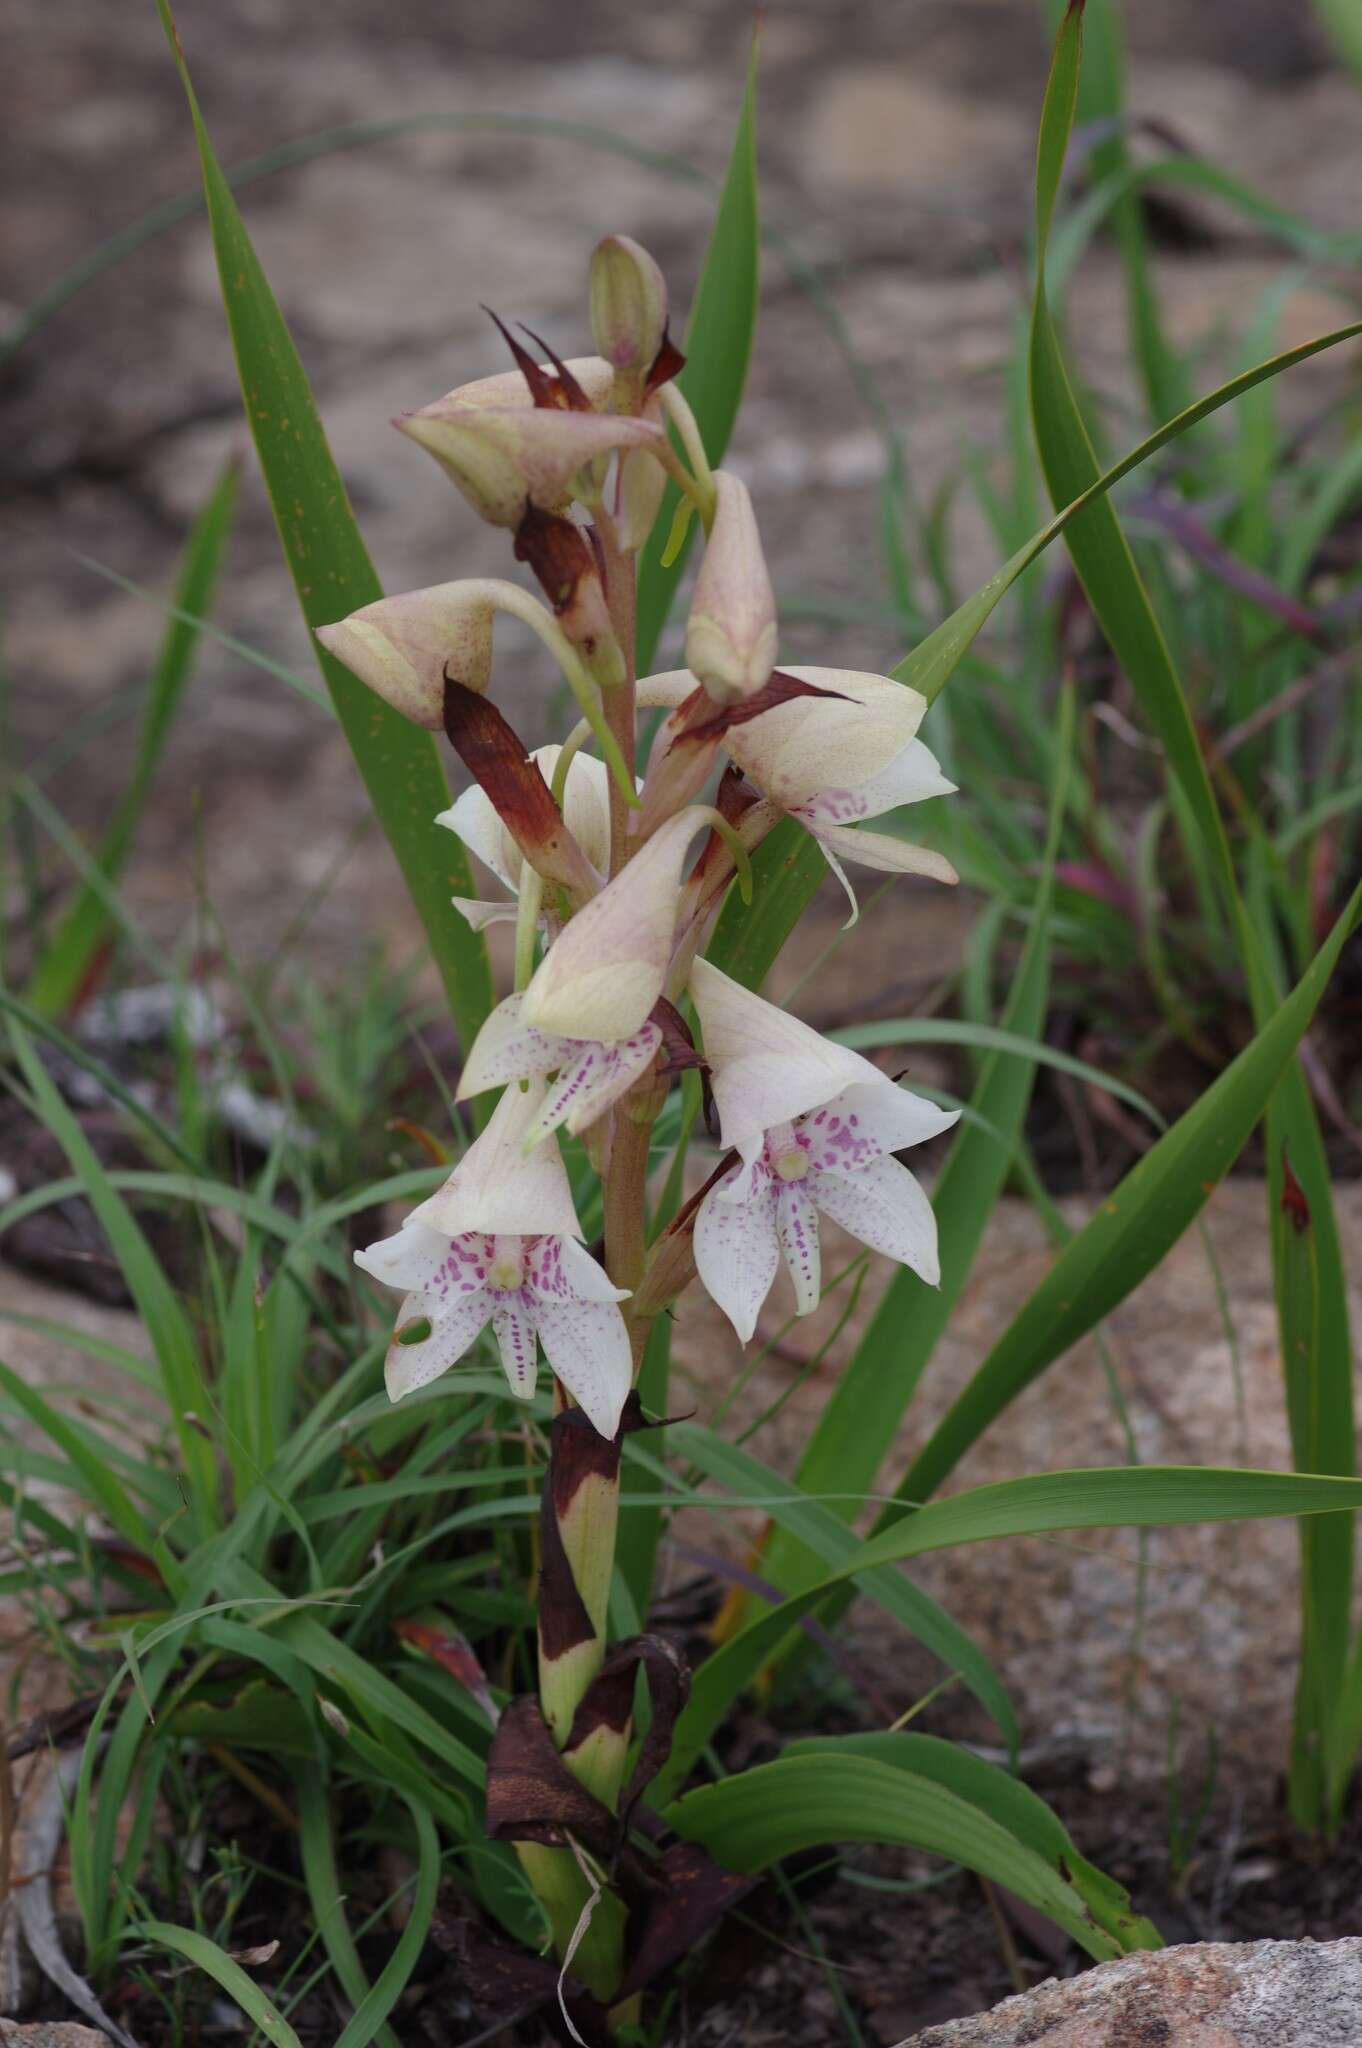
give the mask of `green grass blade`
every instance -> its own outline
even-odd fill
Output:
[[[833,1753],[864,1755],[932,1779],[988,1814],[1078,1891],[1094,1920],[1126,1950],[1161,1948],[1162,1940],[1152,1923],[1132,1911],[1128,1893],[1082,1858],[1063,1824],[1046,1803],[1013,1775],[952,1742],[924,1734],[893,1731],[802,1740],[786,1746],[782,1758]]]
[[[63,1452],[82,1482],[88,1502],[96,1506],[118,1533],[143,1552],[149,1549],[153,1532],[109,1467],[92,1450],[85,1434],[79,1431],[35,1389],[30,1387],[4,1363],[0,1363],[0,1389],[45,1436]]]
[[[433,1820],[423,1799],[410,1798],[407,1802],[416,1835],[418,1865],[414,1889],[400,1938],[377,1980],[339,2037],[335,2048],[367,2048],[372,2041],[393,2038],[384,2022],[405,1989],[421,1957],[434,1914],[441,1869],[439,1845]]]
[[[114,816],[96,853],[96,865],[107,883],[115,883],[134,838],[157,767],[184,694],[199,643],[198,627],[176,616],[166,629],[148,687],[136,760]],[[88,980],[97,955],[109,938],[111,922],[107,904],[87,882],[73,901],[35,966],[26,991],[27,1001],[39,1012],[59,1014],[68,1010]],[[180,613],[201,615],[210,609],[221,559],[232,523],[240,468],[234,458],[225,466],[189,534],[175,590],[175,604]]]
[[[283,546],[308,626],[331,622],[382,595],[322,427],[305,372],[214,152],[200,112],[168,0],[156,0],[195,126],[215,255],[247,413]],[[448,785],[431,736],[393,711],[317,645],[318,662],[377,815],[395,855],[425,932],[462,1044],[467,1048],[491,1006],[492,991],[486,946],[452,907],[450,895],[475,893],[466,855],[455,837],[433,822],[449,801]]]
[[[1242,1148],[1288,1067],[1362,907],[1361,885],[1298,986],[1198,1102],[1146,1153],[1064,1251],[934,1431],[897,1490],[905,1508],[929,1496],[988,1425],[1049,1365],[1091,1330],[1155,1267],[1201,1209]]]
[[[154,1942],[183,1957],[213,1978],[275,2048],[302,2048],[297,2034],[247,1972],[213,1940],[198,1932],[159,1921],[138,1922],[134,1931],[140,1939]]]
[[[743,100],[722,193],[689,316],[684,343],[687,362],[677,384],[695,413],[710,465],[721,463],[737,414],[748,369],[758,309],[760,236],[755,148],[755,106],[757,45],[754,39]],[[636,639],[639,674],[649,669],[686,560],[693,527],[675,560],[664,569],[661,559],[680,494],[669,483],[653,533],[639,561]]]
[[[666,1821],[685,1840],[699,1842],[723,1867],[755,1872],[810,1848],[847,1841],[907,1844],[940,1855],[1002,1885],[1057,1922],[1093,1960],[1109,1960],[1122,1953],[1120,1942],[1094,1922],[1082,1897],[1047,1860],[1019,1840],[992,1815],[937,1781],[870,1755],[828,1744],[815,1752],[784,1757],[691,1792],[667,1810]]]
[[[210,1396],[204,1382],[195,1333],[144,1234],[100,1162],[81,1125],[56,1088],[23,1027],[11,1015],[9,1029],[15,1053],[42,1120],[62,1148],[103,1229],[149,1334],[174,1423],[193,1513],[202,1534],[218,1525],[221,1512],[213,1447],[199,1431],[211,1412]]]

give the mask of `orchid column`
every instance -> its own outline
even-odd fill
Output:
[[[777,668],[777,613],[751,500],[736,476],[710,471],[695,421],[672,380],[683,361],[667,339],[665,286],[654,262],[636,244],[614,236],[594,252],[589,293],[597,355],[564,362],[532,335],[533,355],[505,331],[517,369],[464,387],[396,423],[436,459],[483,518],[506,529],[549,603],[501,579],[464,580],[378,602],[321,631],[328,647],[404,714],[446,735],[473,781],[443,818],[507,891],[499,899],[455,904],[475,927],[514,924],[514,985],[467,1050],[458,1097],[502,1091],[489,1122],[442,1189],[359,1262],[405,1295],[386,1368],[394,1400],[450,1370],[490,1326],[512,1394],[530,1399],[541,1345],[554,1372],[554,1410],[541,1519],[537,1695],[506,1706],[488,1759],[488,1832],[516,1844],[565,1965],[622,2023],[631,2013],[630,1909],[646,1900],[624,1852],[631,1808],[661,1759],[687,1683],[677,1651],[652,1634],[607,1644],[623,1434],[647,1423],[632,1392],[652,1320],[699,1277],[746,1342],[783,1258],[801,1315],[819,1302],[819,1214],[935,1281],[936,1230],[927,1196],[893,1155],[953,1120],[722,975],[700,957],[709,923],[733,881],[750,886],[749,854],[785,814],[814,832],[841,878],[843,861],[955,879],[940,856],[857,824],[950,787],[916,734],[926,703],[890,679],[841,670]],[[635,566],[670,475],[706,534],[679,672],[640,679],[635,674]],[[676,1074],[706,1067],[726,1149],[700,1196],[650,1245],[647,1171],[654,1125]],[[489,694],[495,619],[504,612],[526,622],[558,664],[581,713],[572,732],[530,754]],[[560,1131],[581,1139],[602,1191],[604,1241],[587,1248],[559,1146]],[[666,708],[640,785],[635,780],[638,708]],[[652,1697],[651,1727],[626,1782],[638,1675]],[[697,1049],[685,1018],[689,1003],[704,1036]]]

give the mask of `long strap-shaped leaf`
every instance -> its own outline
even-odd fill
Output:
[[[323,430],[305,371],[214,151],[200,112],[168,0],[156,0],[186,95],[197,139],[210,227],[246,411],[287,560],[308,627],[330,623],[383,594]],[[456,837],[433,823],[450,799],[446,779],[431,735],[402,718],[317,645],[318,660],[338,717],[426,935],[463,1046],[469,1046],[492,1003],[487,947],[452,907],[450,896],[475,894],[466,856]]]
[[[815,1751],[785,1756],[689,1793],[667,1811],[666,1821],[684,1840],[697,1841],[724,1867],[754,1872],[810,1847],[850,1841],[907,1844],[943,1856],[1001,1884],[1055,1921],[1095,1961],[1111,1960],[1123,1952],[1119,1939],[1096,1924],[1086,1900],[1059,1870],[988,1810],[941,1780],[848,1747],[827,1745]]]
[[[1295,1461],[1304,1470],[1352,1473],[1356,1464],[1347,1291],[1323,1140],[1305,1076],[1292,1059],[1267,1105],[1270,1225],[1284,1370],[1287,1378]],[[1227,903],[1259,1027],[1270,1017],[1281,993],[1262,939],[1245,906],[1228,841],[1186,699],[1154,610],[1113,508],[1105,499],[1073,520],[1066,543],[1096,616],[1166,752]],[[1071,5],[1058,38],[1042,118],[1037,167],[1037,249],[1030,366],[1033,422],[1052,500],[1058,505],[1091,488],[1098,476],[1097,460],[1069,380],[1046,293],[1046,257],[1059,180],[1074,120],[1082,45],[1082,9]],[[1341,1682],[1351,1604],[1353,1532],[1343,1521],[1324,1530],[1302,1529],[1306,1616],[1303,1673],[1292,1778],[1293,1806],[1306,1825],[1320,1819],[1325,1723]],[[1306,1247],[1295,1241],[1301,1212],[1283,1213],[1285,1156],[1289,1155],[1303,1194]]]
[[[868,1540],[834,1572],[764,1615],[714,1653],[694,1675],[690,1699],[676,1726],[672,1752],[652,1790],[659,1803],[675,1795],[732,1704],[774,1654],[805,1613],[865,1571],[945,1548],[1003,1537],[1105,1527],[1147,1527],[1357,1510],[1362,1504],[1362,1480],[1218,1468],[1131,1466],[1043,1473],[981,1487],[931,1503]]]

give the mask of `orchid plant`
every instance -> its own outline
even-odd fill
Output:
[[[458,1098],[501,1097],[443,1187],[356,1260],[402,1297],[385,1373],[394,1402],[457,1366],[490,1323],[512,1395],[533,1396],[540,1345],[553,1375],[555,1426],[542,1515],[538,1695],[504,1715],[489,1761],[489,1812],[516,1782],[520,1808],[506,1821],[566,1962],[606,2007],[629,2005],[625,1904],[590,1861],[589,1837],[523,1805],[526,1768],[561,1794],[563,1772],[608,1815],[622,1811],[637,1669],[682,1683],[672,1650],[650,1638],[611,1647],[606,1626],[624,1433],[655,1426],[634,1391],[652,1325],[692,1285],[706,1289],[747,1344],[783,1261],[800,1317],[820,1303],[820,1215],[933,1284],[939,1276],[935,1221],[923,1187],[895,1155],[947,1130],[958,1115],[908,1093],[874,1066],[738,984],[701,955],[709,925],[760,843],[787,814],[814,834],[856,905],[842,862],[954,881],[944,858],[859,823],[952,787],[919,737],[926,699],[890,677],[779,664],[775,601],[750,493],[736,474],[709,467],[699,427],[675,380],[683,359],[669,339],[667,291],[656,262],[633,240],[613,235],[591,257],[589,300],[596,355],[564,361],[533,336],[534,353],[503,328],[516,368],[461,388],[395,423],[435,458],[480,517],[502,528],[543,589],[544,603],[507,581],[475,579],[383,599],[318,630],[323,644],[397,711],[447,736],[473,781],[440,820],[511,894],[454,903],[473,929],[514,922],[514,989],[488,1015],[463,1063]],[[635,661],[636,566],[671,479],[682,494],[675,538],[697,516],[705,539],[686,626],[684,670],[638,678]],[[560,743],[527,749],[490,694],[493,621],[503,611],[528,624],[555,658],[582,716]],[[721,1156],[703,1186],[649,1242],[651,1136],[675,1080],[689,1069],[701,1073]],[[600,1185],[604,1237],[586,1246],[559,1144],[562,1131],[582,1139]],[[640,714],[665,709],[639,781]],[[668,1713],[654,1697],[651,1763],[664,1754]]]

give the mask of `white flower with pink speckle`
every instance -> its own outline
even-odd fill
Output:
[[[931,1286],[940,1280],[935,1218],[926,1195],[912,1173],[891,1155],[949,1129],[960,1115],[905,1092],[859,1055],[833,1043],[699,960],[693,969],[689,988],[699,1017],[724,1143],[737,1151],[740,1159],[705,1196],[696,1214],[693,1243],[698,1277],[746,1343],[783,1259],[794,1285],[797,1315],[807,1315],[818,1305],[821,1282],[819,1214],[826,1215],[870,1248],[907,1265]]]
[[[601,1435],[615,1436],[632,1379],[631,1343],[618,1304],[625,1298],[581,1243],[581,1229],[556,1141],[550,1138],[525,1151],[525,1135],[540,1113],[542,1091],[511,1087],[444,1187],[409,1216],[397,1233],[355,1254],[356,1263],[386,1285],[405,1290],[385,1368],[386,1389],[394,1401],[439,1377],[461,1359],[490,1322],[511,1391],[526,1400],[534,1393],[540,1344],[555,1374]],[[427,1323],[427,1334],[408,1341],[403,1333]]]

